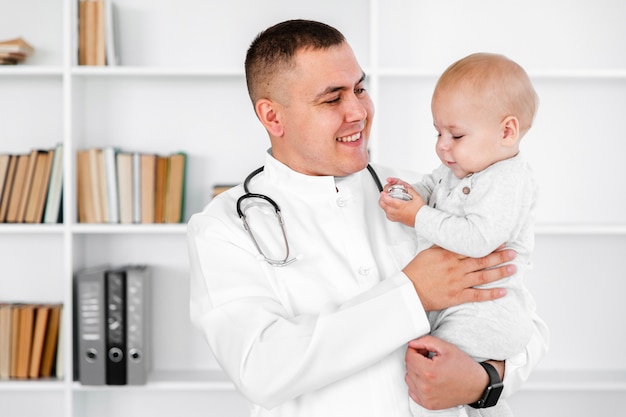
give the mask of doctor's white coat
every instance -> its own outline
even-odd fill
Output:
[[[429,324],[413,286],[400,269],[417,253],[411,229],[388,221],[377,203],[379,192],[367,169],[345,178],[307,176],[292,171],[268,154],[264,171],[250,181],[250,192],[269,195],[280,207],[288,240],[290,255],[296,261],[284,267],[270,266],[259,253],[236,213],[236,201],[244,192],[241,185],[223,193],[189,221],[188,234],[191,268],[191,318],[204,334],[218,362],[239,390],[251,402],[251,416],[318,417],[410,416],[408,390],[404,382],[406,342],[429,332]],[[281,231],[272,207],[258,199],[247,199],[242,203],[258,242],[266,256],[282,260],[286,250]],[[537,317],[535,333],[525,352],[507,361],[505,394],[518,388],[545,352],[547,344],[547,331],[542,321]],[[392,174],[379,168],[383,180]]]

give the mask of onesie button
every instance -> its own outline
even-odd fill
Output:
[[[344,207],[346,205],[346,201],[342,198],[338,198],[336,202],[337,206],[342,207]]]
[[[363,276],[367,276],[369,273],[370,272],[370,268],[366,267],[363,266],[358,269],[358,273]]]
[[[470,187],[466,186],[462,189],[463,194],[467,195],[468,194],[469,194],[471,190]]]

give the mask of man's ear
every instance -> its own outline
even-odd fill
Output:
[[[280,110],[280,105],[269,99],[259,99],[255,105],[255,109],[257,116],[270,135],[277,137],[281,137],[284,132],[284,128],[282,124],[277,110]]]
[[[514,116],[508,116],[502,121],[501,125],[503,129],[502,132],[502,142],[504,146],[513,146],[517,145],[520,133],[519,128],[519,120]]]

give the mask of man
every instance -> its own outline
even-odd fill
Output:
[[[415,243],[407,229],[388,221],[377,203],[380,190],[367,169],[367,145],[374,109],[365,87],[365,76],[344,36],[332,27],[316,22],[298,20],[280,23],[261,33],[250,46],[246,59],[246,74],[249,92],[257,116],[269,134],[271,145],[263,171],[248,178],[245,184],[220,195],[190,220],[188,228],[191,268],[191,318],[203,332],[220,366],[251,404],[251,416],[410,416],[407,380],[412,398],[425,407],[440,408],[477,401],[488,384],[484,368],[453,346],[431,337],[420,339],[407,352],[407,342],[430,332],[425,312],[471,301],[491,300],[505,295],[500,289],[480,290],[471,287],[510,275],[514,271],[508,266],[484,270],[512,259],[512,251],[500,251],[481,259],[463,258],[440,249],[427,250],[414,259]],[[545,327],[537,317],[535,335],[527,351],[507,363],[506,382],[516,389],[545,352]],[[421,355],[425,348],[439,355],[431,359]],[[380,169],[382,179],[392,175]],[[503,375],[503,363],[495,364]],[[238,211],[248,223],[244,227]]]

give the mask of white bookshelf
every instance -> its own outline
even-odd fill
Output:
[[[188,274],[185,225],[92,225],[75,223],[75,151],[80,148],[113,145],[126,149],[168,153],[183,149],[189,156],[184,220],[207,204],[214,184],[239,182],[261,163],[269,141],[254,115],[245,88],[243,61],[246,48],[258,31],[282,19],[303,17],[326,21],[344,31],[366,73],[376,109],[371,145],[373,162],[426,172],[437,165],[429,105],[431,92],[439,73],[455,59],[478,50],[502,52],[526,67],[542,99],[536,123],[522,145],[537,172],[542,191],[538,214],[535,266],[527,281],[552,332],[552,349],[520,393],[510,400],[516,415],[537,417],[553,415],[587,416],[590,410],[615,414],[626,391],[626,337],[620,322],[626,311],[622,300],[626,287],[621,259],[626,248],[626,201],[621,170],[626,145],[619,126],[626,109],[626,29],[621,22],[626,6],[618,1],[575,2],[530,0],[525,2],[444,2],[397,0],[322,0],[308,3],[274,0],[268,4],[245,0],[234,2],[115,0],[119,13],[120,67],[80,67],[76,65],[77,5],[74,0],[0,1],[0,40],[22,35],[37,51],[25,64],[0,68],[0,114],[5,115],[0,151],[19,153],[64,142],[64,224],[55,225],[0,224],[0,250],[4,273],[0,278],[0,297],[7,300],[64,301],[64,378],[44,381],[0,381],[0,402],[6,415],[66,417],[155,415],[216,416],[246,416],[247,405],[220,371],[200,335],[188,321]],[[72,273],[78,269],[100,263],[142,262],[153,266],[153,369],[147,385],[138,387],[85,387],[72,380],[71,340]]]

